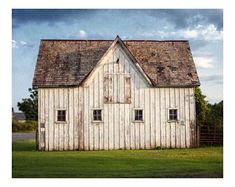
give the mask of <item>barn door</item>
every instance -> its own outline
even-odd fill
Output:
[[[111,104],[119,103],[130,104],[131,102],[131,78],[129,75],[125,75],[121,73],[115,73],[113,74],[108,74],[104,76],[104,103],[113,103]]]

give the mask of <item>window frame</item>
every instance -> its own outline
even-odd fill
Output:
[[[101,108],[93,108],[91,111],[91,115],[92,113],[91,118],[92,118],[91,121],[97,123],[103,122],[103,109]],[[95,120],[94,117],[94,111],[97,110],[101,111],[101,115],[99,116],[101,116],[101,120]]]
[[[68,112],[66,108],[60,108],[56,109],[56,110],[55,114],[56,112],[55,118],[55,122],[58,123],[67,123],[68,121]],[[58,118],[59,111],[65,111],[65,121],[59,121]]]
[[[144,122],[144,109],[142,108],[134,108],[133,111],[133,122],[137,122],[142,123]],[[136,118],[136,112],[137,110],[141,110],[142,112],[142,120],[136,120],[135,116]]]
[[[168,122],[178,122],[179,120],[179,109],[177,108],[168,108]],[[172,110],[176,110],[176,119],[170,119],[170,111]]]

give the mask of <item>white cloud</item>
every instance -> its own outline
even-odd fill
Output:
[[[12,48],[19,48],[23,47],[32,48],[34,47],[34,44],[30,44],[24,41],[19,41],[19,42],[15,40],[12,40]]]
[[[197,38],[198,36],[198,32],[195,30],[187,30],[183,32],[184,37],[187,38]]]
[[[204,29],[200,29],[199,31],[201,35],[204,39],[209,41],[214,40],[222,40],[223,38],[223,31],[218,31],[217,32],[216,27],[212,24],[210,25]]]
[[[194,38],[203,39],[209,41],[213,41],[222,40],[223,38],[223,31],[218,31],[215,26],[216,25],[211,24],[207,26],[205,26],[199,25],[192,29],[188,29],[185,31],[177,31],[179,36],[180,35],[186,39],[196,39]]]
[[[84,30],[80,30],[79,32],[79,36],[82,38],[84,38],[88,35],[87,34]]]
[[[24,46],[28,44],[24,41],[20,41],[20,45]]]
[[[195,63],[198,68],[206,68],[204,69],[212,68],[213,66],[213,58],[211,57],[194,57],[194,59]]]
[[[153,38],[157,37],[157,38],[159,37],[163,39],[200,39],[208,41],[215,41],[222,40],[223,38],[223,31],[218,31],[215,26],[216,25],[211,24],[206,26],[199,25],[193,28],[182,29],[173,31],[162,30],[158,30],[149,32],[146,32],[142,33],[142,36],[146,38],[147,37]]]
[[[17,45],[17,41],[13,40],[12,41],[12,48],[19,48],[18,43]]]

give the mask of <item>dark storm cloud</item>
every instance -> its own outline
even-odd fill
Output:
[[[48,23],[50,26],[57,22],[67,22],[71,23],[76,22],[77,19],[81,19],[94,17],[95,19],[96,13],[103,13],[103,14],[107,13],[107,17],[111,20],[112,16],[117,16],[124,19],[129,16],[140,15],[148,15],[156,19],[166,19],[166,24],[170,23],[174,25],[176,29],[181,29],[190,27],[194,27],[200,24],[203,25],[208,24],[212,24],[216,26],[217,30],[223,30],[223,9],[149,9],[145,10],[141,9],[107,9],[109,10],[101,9],[41,9],[13,9],[12,13],[13,21],[13,27],[16,28],[23,24],[28,22],[41,23]]]
[[[156,17],[156,19],[165,19],[169,22],[175,25],[175,27],[179,29],[184,28],[192,27],[196,26],[200,24],[202,25],[209,24],[214,24],[218,31],[219,30],[223,30],[223,10],[221,9],[161,9],[156,11],[154,10],[149,10],[150,15],[154,17]]]
[[[49,26],[53,26],[57,22],[65,22],[69,21],[69,23],[75,22],[78,19],[82,19],[87,18],[94,15],[96,11],[97,10],[93,10],[79,9],[81,10],[73,9],[13,9],[12,12],[13,24],[13,28],[17,28],[22,24],[29,23],[27,22],[36,23],[48,23]]]

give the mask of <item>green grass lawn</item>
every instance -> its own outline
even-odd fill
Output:
[[[14,178],[30,178],[41,177],[46,178],[53,177],[58,178],[63,177],[72,178],[76,177],[81,178],[93,177],[98,178],[100,177],[105,178],[125,178],[129,177],[133,178],[138,177],[142,178],[151,177],[199,177],[223,177],[223,147],[207,147],[191,149],[176,149],[154,150],[124,150],[102,151],[75,151],[53,152],[40,152],[35,150],[35,141],[32,140],[13,142],[13,149],[12,174]]]

